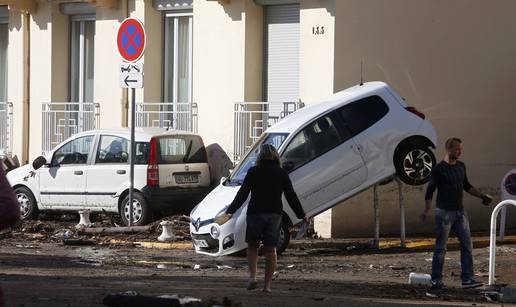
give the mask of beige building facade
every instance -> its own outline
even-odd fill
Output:
[[[470,181],[499,200],[501,176],[516,165],[516,139],[510,132],[516,113],[513,106],[516,90],[511,84],[516,76],[516,43],[511,39],[516,30],[511,14],[516,8],[511,0],[393,1],[358,0],[100,0],[77,1],[0,0],[0,62],[0,84],[0,121],[0,150],[17,156],[27,163],[56,144],[64,136],[84,129],[128,126],[130,93],[119,85],[120,57],[117,50],[116,37],[119,25],[126,17],[136,17],[144,23],[147,36],[145,54],[139,62],[144,67],[144,89],[136,89],[140,125],[165,125],[197,131],[207,144],[218,143],[231,158],[238,158],[244,148],[269,125],[283,116],[289,107],[313,104],[338,91],[360,82],[361,74],[365,81],[381,80],[389,83],[412,105],[424,112],[438,132],[439,143],[435,153],[439,159],[443,153],[442,142],[451,135],[461,137],[466,145],[463,159],[467,164]],[[324,237],[373,236],[373,192],[369,190],[316,217],[316,229]],[[395,235],[400,230],[397,185],[379,186],[381,229],[382,235]],[[433,231],[433,222],[420,223],[418,217],[423,207],[424,187],[403,187],[407,213],[407,233],[414,234]],[[473,230],[487,230],[491,208],[482,207],[477,199],[465,197]],[[509,211],[509,227],[516,228],[515,212]],[[255,122],[258,118],[261,126],[246,127],[243,123]],[[2,101],[9,117],[2,117]]]

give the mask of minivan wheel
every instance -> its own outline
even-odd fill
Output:
[[[413,185],[413,186],[425,184],[429,179],[431,171],[436,163],[435,157],[432,151],[427,147],[413,145],[401,149],[395,159],[395,166],[397,174],[401,181],[409,185]]]
[[[138,226],[145,225],[150,219],[151,214],[147,202],[141,193],[133,193],[133,213],[132,226]],[[120,208],[120,213],[123,223],[128,226],[129,224],[129,193],[124,199]]]
[[[277,255],[281,255],[287,248],[290,242],[290,233],[288,225],[284,222],[283,222],[281,227],[279,241],[278,240],[277,251]]]
[[[35,219],[38,215],[38,209],[36,200],[32,193],[28,188],[24,187],[17,187],[14,191],[18,201],[20,205],[20,216],[22,220]]]

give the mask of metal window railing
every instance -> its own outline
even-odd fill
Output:
[[[169,128],[177,130],[189,131],[196,133],[198,128],[198,110],[197,103],[191,102],[141,102],[136,104],[136,127],[150,127]]]
[[[283,118],[296,111],[305,105],[301,102],[236,102],[234,106],[234,150],[233,157],[235,162],[239,161],[247,151],[266,129],[273,125]]]
[[[7,156],[12,154],[12,140],[13,118],[13,107],[12,103],[8,102],[0,102],[0,156]]]
[[[86,102],[81,103],[77,102],[44,102],[42,105],[42,153],[47,152],[67,138],[77,133],[99,128],[100,122],[100,103]]]

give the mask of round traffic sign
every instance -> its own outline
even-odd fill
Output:
[[[504,185],[506,192],[511,195],[516,196],[516,173],[511,173],[505,178]]]
[[[135,62],[143,55],[145,47],[146,37],[144,28],[142,23],[138,19],[130,17],[124,20],[121,24],[118,31],[117,40],[117,44],[119,52],[123,59],[129,62]]]

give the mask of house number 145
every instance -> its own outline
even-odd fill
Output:
[[[312,34],[315,35],[323,35],[325,32],[325,27],[323,26],[316,26],[312,27]]]

